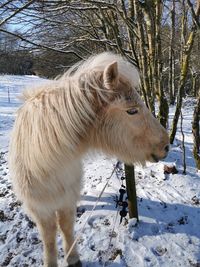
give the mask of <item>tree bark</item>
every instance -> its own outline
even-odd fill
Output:
[[[192,129],[194,141],[193,153],[196,163],[197,168],[200,170],[200,131],[199,127],[200,117],[200,92],[199,95],[196,106],[194,110],[192,126]]]
[[[185,84],[189,67],[189,63],[191,52],[193,46],[194,40],[196,33],[196,28],[190,33],[186,46],[186,48],[183,55],[183,60],[181,68],[181,74],[178,92],[176,108],[175,113],[173,120],[171,133],[170,136],[170,144],[173,144],[177,129],[177,126],[180,115],[182,105],[182,101],[184,93]]]
[[[146,49],[146,42],[144,28],[143,26],[144,22],[144,16],[139,3],[137,0],[134,0],[135,13],[137,17],[137,23],[139,42],[139,52],[140,56],[139,57],[139,63],[143,81],[144,91],[146,95],[147,103],[147,105],[151,112],[155,115],[155,108],[154,101],[155,101],[151,88],[151,83],[149,78],[148,59],[148,55]]]
[[[161,74],[162,76],[162,58],[161,39],[160,33],[161,29],[161,20],[163,5],[163,1],[161,0],[156,0],[156,27],[155,25],[156,33],[156,61],[157,61],[155,65],[156,71],[156,86],[158,91],[159,103],[159,112],[158,117],[160,122],[163,127],[167,128],[168,122],[168,118],[169,108],[168,104],[163,88],[163,84]]]
[[[170,13],[171,17],[171,29],[170,38],[169,55],[169,79],[168,84],[169,88],[170,102],[171,105],[174,105],[175,101],[175,53],[174,49],[175,35],[175,0],[173,0],[172,4],[172,8]]]
[[[196,73],[192,73],[192,93],[194,97],[197,97],[197,77],[198,77]]]

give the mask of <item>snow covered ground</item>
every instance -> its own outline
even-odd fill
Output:
[[[135,226],[134,220],[125,219],[119,225],[119,215],[116,220],[117,212],[115,198],[121,185],[120,172],[114,174],[94,212],[87,223],[78,242],[78,248],[85,267],[97,267],[102,265],[116,267],[155,267],[159,266],[168,267],[200,267],[200,173],[196,171],[192,155],[192,148],[191,121],[194,103],[193,99],[186,99],[184,103],[184,126],[187,161],[187,175],[182,175],[182,160],[181,135],[178,130],[176,141],[165,161],[153,164],[149,164],[144,168],[136,167],[136,180],[140,223]],[[15,112],[20,104],[17,97],[24,88],[42,81],[38,78],[33,76],[5,76],[0,76],[0,266],[25,267],[31,266],[37,267],[42,265],[42,245],[35,225],[24,213],[20,203],[15,198],[9,178],[9,172],[7,163],[9,136],[15,117]],[[96,200],[112,171],[117,159],[111,159],[103,155],[92,156],[86,156],[84,163],[84,171],[82,197],[77,213],[75,232],[77,235],[87,219]],[[165,164],[174,164],[179,173],[166,175],[163,170]],[[58,235],[59,257],[61,265],[63,255],[63,251],[61,247],[61,237]],[[10,92],[10,103],[8,96],[8,88]],[[173,108],[169,116],[173,117]]]

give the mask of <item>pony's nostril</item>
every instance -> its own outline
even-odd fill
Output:
[[[169,145],[166,145],[164,149],[166,151],[164,152],[169,152]]]

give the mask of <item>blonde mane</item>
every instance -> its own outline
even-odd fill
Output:
[[[78,63],[72,67],[58,79],[46,83],[37,88],[30,89],[23,91],[23,99],[27,102],[32,102],[36,107],[40,103],[45,114],[49,113],[53,108],[54,112],[50,115],[55,116],[56,113],[59,120],[50,120],[53,122],[59,122],[59,125],[54,126],[55,130],[67,127],[66,131],[57,131],[56,136],[60,137],[60,132],[67,134],[67,139],[73,138],[66,143],[65,139],[65,144],[70,144],[78,142],[80,135],[87,131],[88,124],[91,122],[96,114],[92,105],[95,101],[94,96],[100,101],[107,101],[105,91],[105,90],[102,86],[102,82],[99,81],[100,76],[96,73],[103,72],[107,65],[113,62],[118,62],[118,70],[119,74],[124,76],[131,83],[133,87],[137,87],[139,82],[139,76],[136,68],[120,56],[110,52],[106,52],[93,56],[86,60]],[[91,90],[96,90],[94,95]],[[43,116],[44,120],[48,119]],[[52,142],[55,138],[51,138]],[[107,89],[106,93],[108,93]],[[50,96],[54,95],[54,97]]]
[[[105,52],[91,57],[90,57],[85,61],[81,61],[74,65],[60,77],[54,80],[55,83],[47,84],[46,89],[50,86],[53,90],[55,85],[63,87],[69,91],[72,86],[76,92],[82,93],[83,90],[90,90],[90,88],[96,89],[101,97],[103,88],[99,86],[99,83],[96,78],[95,73],[104,70],[109,64],[113,62],[117,62],[119,74],[120,74],[129,80],[129,81],[134,88],[138,87],[139,83],[139,76],[138,72],[134,66],[128,62],[122,57],[116,54],[109,52]],[[23,92],[23,99],[26,100],[33,97],[45,89],[42,87],[40,88],[33,88],[32,90],[28,89]],[[84,82],[84,89],[82,85],[83,80]]]

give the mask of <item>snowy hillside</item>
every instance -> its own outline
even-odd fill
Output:
[[[125,219],[119,224],[120,218],[116,216],[117,212],[115,200],[121,185],[120,172],[114,173],[94,212],[87,223],[78,242],[78,247],[81,259],[85,267],[97,267],[102,265],[116,267],[159,267],[200,267],[200,173],[196,171],[192,155],[192,146],[191,121],[194,102],[191,98],[184,101],[183,124],[185,136],[187,161],[187,175],[182,175],[182,158],[181,135],[178,131],[176,142],[165,161],[153,164],[147,164],[146,168],[136,167],[136,178],[139,214],[140,220],[139,224],[135,226],[134,220]],[[14,196],[9,178],[8,162],[7,164],[9,136],[15,117],[15,112],[21,103],[18,97],[25,86],[29,86],[44,81],[34,76],[5,76],[0,76],[0,266],[25,267],[31,266],[37,267],[42,265],[42,245],[35,225],[25,214],[20,204]],[[75,233],[78,234],[87,219],[98,196],[112,172],[113,168],[117,161],[102,155],[86,156],[84,163],[84,175],[83,180],[82,199],[78,207]],[[164,174],[164,168],[166,164],[175,164],[178,174]],[[61,237],[58,235],[59,255],[60,266],[62,264],[63,252],[61,246]],[[173,108],[169,117],[173,117]],[[9,101],[8,89],[10,96]]]

